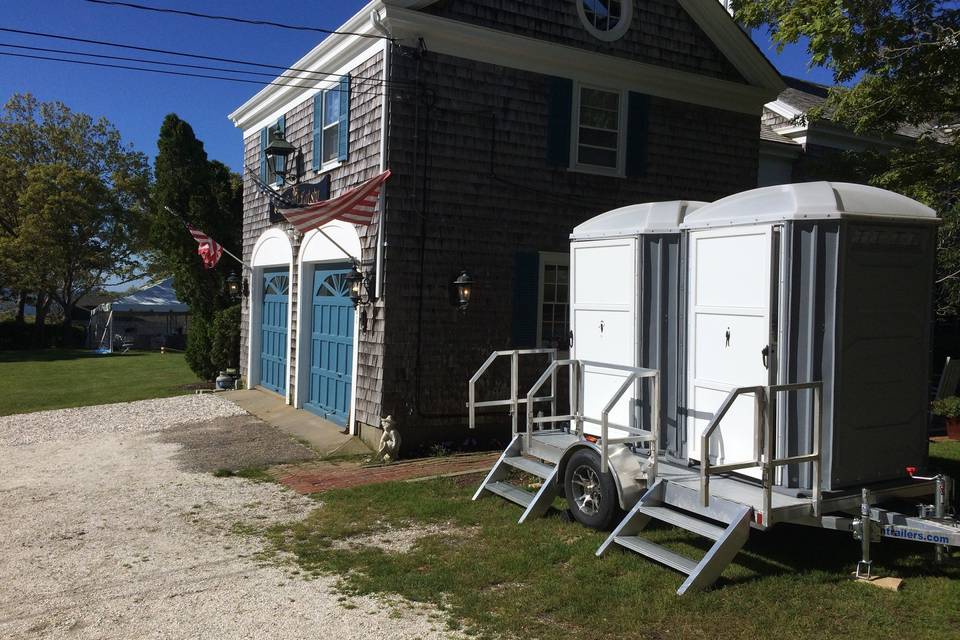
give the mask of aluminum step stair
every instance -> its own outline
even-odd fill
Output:
[[[487,493],[492,493],[524,507],[524,511],[517,523],[522,523],[531,518],[545,515],[553,501],[560,494],[556,480],[557,466],[524,457],[522,449],[522,436],[517,435],[504,451],[473,496],[473,500],[477,500]],[[538,491],[534,492],[525,490],[507,481],[511,467],[542,479],[543,481]]]
[[[709,508],[700,506],[697,492],[661,479],[652,486],[618,525],[597,551],[598,556],[604,555],[616,544],[688,575],[677,591],[678,595],[708,588],[715,582],[747,541],[753,514],[751,507],[711,496]],[[639,535],[653,519],[715,541],[699,561],[674,552]]]

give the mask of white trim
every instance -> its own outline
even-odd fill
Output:
[[[235,126],[241,128],[245,138],[304,102],[311,99],[321,91],[337,84],[343,76],[361,65],[382,50],[383,45],[378,41],[369,42],[369,38],[354,36],[330,36],[343,44],[328,55],[311,61],[316,49],[299,61],[295,62],[291,66],[305,71],[289,71],[274,80],[291,84],[287,86],[269,85],[227,116]],[[321,80],[316,79],[318,71],[331,74]],[[368,83],[365,76],[360,82]],[[344,37],[352,40],[343,41]]]
[[[600,86],[590,83],[574,82],[570,141],[571,139],[569,170],[576,172],[596,174],[617,177],[624,177],[626,162],[627,118],[629,91]],[[617,167],[607,167],[599,165],[593,165],[579,162],[579,147],[581,92],[583,88],[587,88],[608,93],[616,93],[619,97],[618,101],[617,162]]]
[[[632,22],[633,8],[634,0],[624,0],[620,1],[622,13],[620,17],[620,21],[611,29],[603,30],[598,29],[589,19],[586,15],[584,4],[584,0],[573,0],[576,2],[577,12],[583,25],[590,34],[599,40],[607,42],[612,42],[621,38],[628,30]]]
[[[536,347],[541,348],[543,339],[542,331],[544,298],[545,268],[547,265],[568,266],[568,328],[569,326],[570,318],[572,277],[569,269],[570,263],[570,252],[552,252],[540,251],[539,256],[538,283],[537,319],[536,336]]]
[[[779,99],[766,103],[764,106],[767,109],[782,117],[792,120],[798,116],[803,115],[803,111],[799,110],[785,102]]]
[[[720,51],[751,85],[773,90],[777,94],[786,88],[784,81],[773,65],[752,41],[750,37],[733,19],[721,2],[708,0],[678,0],[679,4],[693,19]]]
[[[298,326],[294,377],[296,381],[293,407],[302,410],[307,394],[301,394],[301,389],[308,385],[309,368],[299,366],[309,354],[310,346],[310,332],[306,329],[312,325],[312,281],[306,286],[308,274],[312,276],[312,269],[318,264],[332,264],[348,262],[351,257],[359,261],[361,257],[361,243],[354,225],[340,221],[334,221],[322,226],[323,231],[335,238],[351,256],[346,255],[317,230],[311,230],[303,236],[297,262],[298,283],[297,294],[297,316]],[[359,313],[354,313],[354,331],[351,379],[351,396],[346,427],[351,435],[356,435],[356,410],[359,350]]]
[[[252,389],[260,383],[260,373],[259,358],[254,358],[252,354],[259,353],[261,346],[261,333],[258,327],[262,313],[263,285],[263,273],[266,268],[288,266],[288,274],[290,285],[288,297],[285,393],[284,397],[286,404],[291,404],[292,400],[290,385],[290,354],[292,347],[292,305],[288,302],[293,293],[293,267],[292,248],[288,235],[276,228],[270,228],[263,232],[255,243],[251,257],[248,335],[247,372],[247,388]],[[282,248],[286,247],[286,260]]]
[[[375,258],[375,298],[380,299],[383,294],[382,281],[383,283],[384,267],[383,251],[385,244],[385,220],[386,210],[385,193],[389,187],[385,184],[381,189],[379,204],[380,217],[378,223]],[[379,150],[379,165],[380,173],[385,172],[387,161],[386,157],[387,149],[386,142],[388,133],[387,128],[389,120],[389,106],[388,91],[383,91],[381,98],[381,120]],[[391,60],[389,43],[384,40],[383,51],[383,75],[384,87],[389,79]]]
[[[384,21],[396,37],[413,40],[423,36],[430,51],[545,75],[558,76],[590,83],[599,78],[608,86],[690,103],[754,115],[760,114],[763,104],[775,98],[784,87],[778,76],[776,86],[753,86],[584,50],[580,48],[558,44],[389,6]],[[725,21],[730,17],[718,6]]]

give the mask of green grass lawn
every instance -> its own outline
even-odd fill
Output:
[[[712,591],[675,596],[683,576],[644,558],[616,549],[601,559],[593,554],[606,535],[566,521],[558,513],[518,526],[519,507],[493,497],[471,503],[475,477],[413,483],[391,483],[323,493],[322,504],[306,521],[262,531],[278,550],[289,552],[305,574],[336,574],[345,594],[390,593],[443,608],[457,626],[483,637],[552,638],[821,638],[825,637],[872,638],[908,637],[912,639],[960,637],[960,554],[954,553],[948,565],[934,566],[931,546],[887,539],[873,547],[876,572],[906,578],[902,591],[895,593],[851,581],[848,577],[859,557],[859,544],[848,534],[783,524],[765,533],[754,531],[748,544]],[[460,534],[422,537],[408,553],[388,553],[369,546],[347,551],[335,542],[361,534],[391,535],[387,527],[419,523],[450,523]],[[931,447],[931,468],[960,473],[960,443],[938,443]],[[650,537],[675,549],[704,550],[700,539],[664,528],[650,531]]]
[[[150,352],[132,352],[124,354],[100,355],[80,350],[45,350],[41,351],[0,351],[0,415],[164,397],[186,393],[184,385],[199,382],[185,362],[183,354],[161,354]]]

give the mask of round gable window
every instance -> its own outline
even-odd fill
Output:
[[[580,18],[587,30],[595,37],[601,40],[608,41],[616,40],[623,36],[629,27],[632,18],[633,0],[575,0]]]

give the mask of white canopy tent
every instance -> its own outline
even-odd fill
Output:
[[[100,304],[91,314],[88,336],[92,348],[112,353],[118,337],[122,343],[127,344],[134,342],[127,334],[136,331],[135,323],[151,322],[156,333],[143,336],[136,336],[137,341],[148,340],[152,338],[162,338],[175,334],[182,335],[186,328],[189,306],[177,299],[171,277],[109,303]],[[143,348],[149,348],[151,344],[143,343]]]

